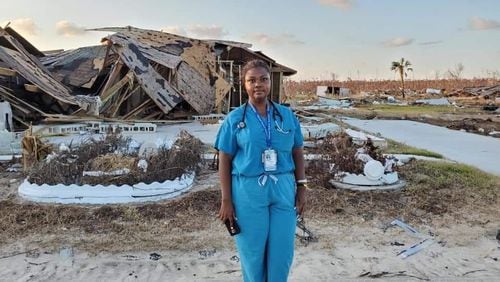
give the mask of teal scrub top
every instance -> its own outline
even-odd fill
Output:
[[[245,128],[238,128],[238,124],[243,120],[244,104],[228,114],[225,119],[218,132],[215,143],[216,149],[232,156],[232,174],[250,177],[259,176],[266,173],[262,161],[262,153],[267,149],[265,131],[250,105],[247,106],[244,122],[245,122]],[[277,174],[293,172],[295,169],[292,153],[292,149],[303,147],[303,138],[298,119],[293,113],[290,108],[274,103],[275,108],[268,104],[271,109],[271,115],[267,117],[271,119],[271,148],[277,152],[277,170],[272,172],[266,172],[270,174]],[[275,111],[279,111],[283,118],[283,122],[278,115]],[[264,124],[268,124],[264,118]]]

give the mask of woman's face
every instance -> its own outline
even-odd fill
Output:
[[[244,81],[244,85],[249,97],[250,102],[255,103],[261,103],[266,101],[267,97],[270,92],[270,74],[264,68],[259,67],[253,68],[248,70],[245,75]]]

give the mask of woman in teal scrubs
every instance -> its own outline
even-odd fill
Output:
[[[238,225],[241,231],[235,238],[240,257],[244,281],[286,281],[293,259],[296,222],[297,215],[301,215],[305,205],[305,177],[303,151],[303,139],[298,120],[289,108],[270,101],[268,97],[270,90],[270,66],[262,60],[253,60],[246,63],[242,69],[242,81],[248,96],[248,102],[228,114],[217,135],[215,147],[219,152],[219,170],[222,198],[219,218],[223,221],[229,220],[231,226]]]

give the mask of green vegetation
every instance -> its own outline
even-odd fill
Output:
[[[455,203],[455,205],[459,206],[466,203],[479,202],[483,205],[489,203],[497,203],[500,195],[500,178],[470,166],[462,164],[444,162],[418,161],[407,166],[403,166],[402,175],[410,184],[407,190],[412,194],[416,194],[429,193],[439,195],[439,200],[443,202]]]
[[[404,78],[407,77],[407,71],[414,71],[411,67],[412,64],[407,60],[406,60],[402,57],[400,61],[393,61],[391,64],[391,70],[392,70],[400,74],[400,76],[402,87],[402,95],[403,99],[405,98],[405,94],[404,89],[405,89]]]
[[[442,159],[443,157],[442,155],[434,152],[429,151],[424,149],[420,149],[396,142],[392,140],[387,140],[387,144],[388,144],[387,148],[383,149],[381,153],[390,154],[408,154],[421,156],[432,157]]]

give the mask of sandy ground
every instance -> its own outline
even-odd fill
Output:
[[[320,236],[319,241],[305,246],[298,243],[290,281],[318,281],[361,280],[373,278],[398,281],[428,280],[471,281],[498,281],[500,274],[500,250],[498,242],[493,241],[495,224],[488,224],[482,227],[474,227],[461,225],[435,230],[435,243],[422,251],[405,259],[395,256],[398,252],[418,241],[395,227],[386,230],[370,225],[337,226],[326,222],[315,222],[312,226]],[[31,251],[6,254],[5,248],[0,257],[0,281],[238,281],[242,279],[237,253],[232,249],[223,249],[209,248],[205,250],[183,252],[171,251],[106,253],[90,254],[65,246],[56,251],[33,249]]]
[[[297,239],[295,260],[290,276],[290,281],[363,281],[377,279],[395,281],[500,281],[500,243],[495,237],[500,226],[498,213],[478,214],[471,211],[461,217],[442,215],[412,225],[424,235],[431,237],[434,243],[416,254],[404,259],[397,256],[399,252],[421,241],[396,226],[390,226],[391,218],[379,218],[365,219],[364,215],[342,216],[325,216],[307,215],[307,227],[318,237],[318,241],[306,244]],[[220,223],[214,220],[206,229],[190,233],[186,237],[190,239],[177,246],[138,248],[117,242],[107,251],[98,248],[93,251],[81,244],[74,246],[75,242],[86,239],[98,245],[98,240],[113,240],[112,233],[101,236],[70,233],[60,235],[40,234],[29,234],[17,240],[2,244],[0,250],[0,281],[241,281],[238,255],[231,240]],[[16,190],[21,174],[4,174],[0,183],[2,199],[15,198]],[[217,181],[217,175],[213,173],[202,176],[191,193],[213,188]],[[162,240],[177,240],[183,234],[159,234]],[[83,236],[80,238],[69,238],[72,236]],[[15,202],[25,202],[16,198]]]

